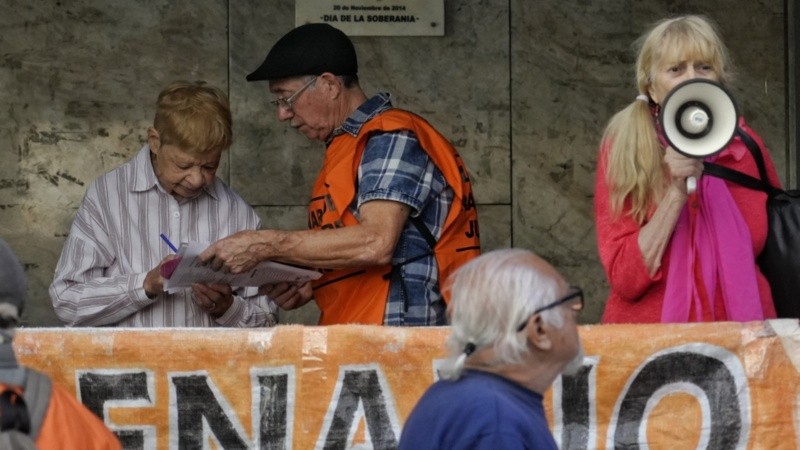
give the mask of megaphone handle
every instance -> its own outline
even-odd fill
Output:
[[[694,194],[696,191],[697,186],[697,182],[696,177],[692,176],[690,176],[686,178],[686,182],[687,194],[690,195]]]

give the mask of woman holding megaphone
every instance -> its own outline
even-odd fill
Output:
[[[708,19],[698,16],[684,16],[659,21],[640,40],[635,72],[639,96],[611,119],[603,136],[598,162],[595,198],[595,216],[600,257],[612,289],[603,314],[603,323],[618,323],[722,321],[749,321],[776,317],[769,285],[755,262],[764,245],[767,233],[766,194],[709,176],[702,177],[703,159],[758,177],[758,169],[752,156],[739,136],[727,135],[719,148],[705,153],[687,147],[709,147],[709,141],[720,138],[720,128],[709,134],[711,127],[727,127],[723,115],[707,110],[705,104],[680,105],[679,112],[691,116],[677,127],[691,143],[678,149],[666,135],[662,123],[665,101],[689,79],[709,80],[713,86],[725,86],[730,76],[728,53],[714,26]],[[764,149],[761,139],[736,115],[735,108],[730,130],[738,129],[750,136]],[[764,153],[770,183],[775,187],[780,184],[769,153]],[[687,192],[687,180],[696,181],[696,191],[692,182]],[[696,130],[692,128],[698,120],[701,125]]]

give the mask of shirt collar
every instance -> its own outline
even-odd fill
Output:
[[[328,144],[335,137],[344,133],[348,133],[355,137],[359,134],[360,130],[365,123],[380,113],[388,109],[392,108],[391,99],[391,95],[387,92],[380,92],[361,104],[358,109],[349,116],[342,125],[336,128],[327,141]]]
[[[745,154],[749,154],[749,150],[742,140],[737,135],[736,140],[738,140],[740,145],[736,146],[731,146],[731,152],[733,156],[736,161],[740,161],[745,155]],[[740,117],[737,124],[739,128],[749,133],[750,130],[747,126],[743,117]]]
[[[158,186],[158,181],[153,169],[150,157],[150,149],[148,145],[144,145],[134,158],[132,162],[134,170],[130,182],[130,188],[131,192],[144,192],[149,190]]]
[[[158,189],[162,194],[169,195],[161,186],[155,174],[151,161],[149,145],[145,144],[135,157],[132,162],[134,170],[130,182],[130,192],[145,192],[151,189]],[[214,182],[204,187],[203,190],[210,198],[218,199],[218,193],[216,192],[218,185],[216,176]]]

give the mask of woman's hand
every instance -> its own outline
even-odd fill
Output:
[[[688,197],[686,181],[688,177],[695,177],[698,181],[702,175],[703,168],[702,159],[688,157],[678,152],[671,147],[667,147],[664,157],[664,162],[667,167],[671,181],[668,189],[660,200],[653,215],[648,223],[640,230],[638,242],[644,261],[650,275],[653,276],[659,269],[666,249],[670,241],[676,224]]]
[[[679,153],[670,146],[668,146],[665,152],[664,161],[667,166],[671,180],[670,189],[675,190],[685,196],[687,195],[686,180],[689,177],[694,177],[699,181],[703,171],[703,161],[699,158],[692,158]]]

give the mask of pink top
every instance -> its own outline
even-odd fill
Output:
[[[672,241],[666,250],[659,269],[651,278],[648,273],[638,243],[638,235],[641,228],[627,213],[630,209],[630,203],[626,201],[622,214],[617,217],[611,217],[609,190],[605,177],[609,147],[606,141],[601,147],[598,162],[595,195],[595,216],[600,259],[605,269],[611,290],[602,319],[602,323],[656,323],[662,321],[662,309],[670,263]],[[751,236],[753,257],[757,256],[763,248],[767,235],[766,194],[725,181],[734,203],[740,210]],[[745,145],[737,136],[724,151],[717,155],[715,163],[758,177],[758,167]],[[759,293],[765,318],[776,317],[768,282],[756,266],[756,286]],[[776,186],[781,186],[769,152],[763,151],[769,182]],[[741,121],[739,125],[764,149],[762,140]],[[719,265],[734,264],[738,261],[720,261]],[[703,320],[694,316],[691,320]]]

